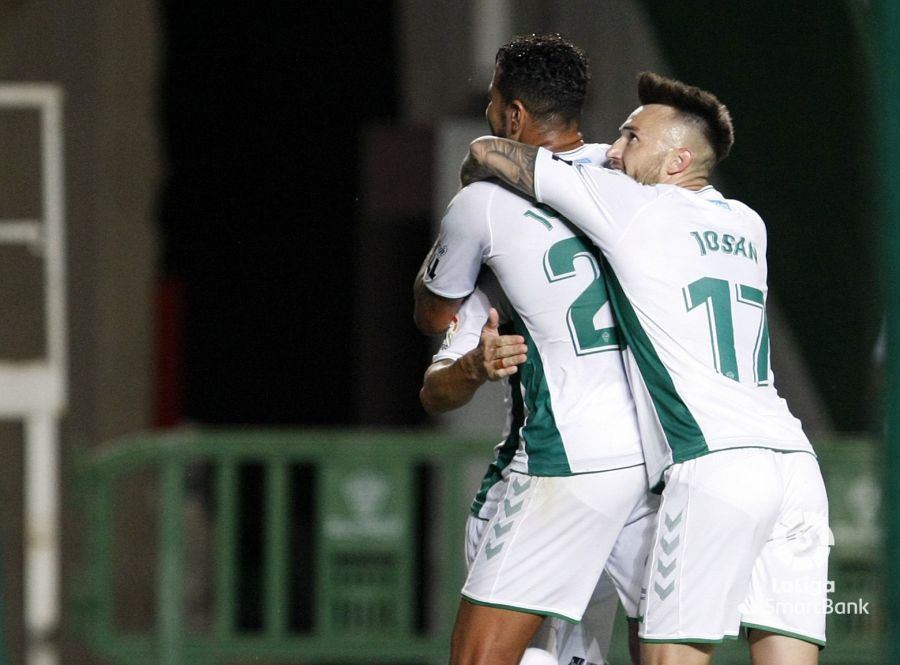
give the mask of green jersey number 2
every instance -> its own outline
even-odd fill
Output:
[[[757,309],[759,313],[759,321],[753,351],[753,366],[755,383],[760,386],[769,384],[769,336],[763,292],[753,287],[740,284],[731,284],[725,280],[709,277],[705,277],[693,282],[683,289],[686,306],[688,312],[704,304],[706,310],[715,367],[718,372],[736,381],[740,381],[738,366],[738,354],[735,343],[732,303]]]
[[[548,281],[553,282],[571,278],[576,275],[576,258],[585,259],[579,264],[583,270],[591,270],[592,280],[570,306],[567,311],[567,322],[571,338],[577,355],[582,355],[620,349],[618,332],[614,326],[597,328],[594,320],[600,310],[609,300],[607,291],[599,265],[598,250],[581,237],[574,237],[556,242],[544,255],[544,268]]]

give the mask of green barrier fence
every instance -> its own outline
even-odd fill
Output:
[[[76,585],[73,601],[80,625],[94,651],[116,663],[195,664],[233,662],[444,662],[463,571],[462,534],[468,504],[488,461],[490,442],[410,433],[233,431],[139,436],[91,450],[79,464],[78,486],[88,525],[86,567]],[[156,532],[155,622],[142,632],[122,626],[114,580],[121,580],[122,555],[116,551],[124,536],[115,533],[115,525],[133,523],[121,498],[130,484],[143,482],[158,490],[159,503]],[[205,497],[213,524],[212,601],[206,628],[191,628],[196,622],[186,609],[186,513],[192,477],[200,471],[210,482]],[[252,595],[242,592],[248,573],[239,561],[242,545],[257,536],[263,559],[251,573],[261,589],[256,619],[242,629],[242,603],[257,604]],[[243,534],[240,500],[247,487],[260,490],[261,534]],[[306,514],[300,516],[293,501],[298,497]],[[248,480],[246,469],[257,469]]]
[[[420,432],[273,431],[239,430],[214,432],[189,430],[130,437],[87,451],[76,467],[78,496],[87,523],[85,563],[68,602],[92,651],[112,663],[182,665],[259,663],[442,663],[447,661],[449,637],[463,575],[462,540],[467,507],[489,459],[491,439]],[[820,661],[825,665],[877,663],[884,631],[878,478],[872,441],[828,438],[816,442],[829,491],[836,544],[831,561],[833,613],[828,616],[829,644]],[[141,583],[128,577],[132,558],[149,559],[154,571],[144,595],[153,617],[144,623],[132,621],[122,593]],[[725,644],[715,659],[718,664],[748,662],[745,642]],[[209,598],[198,606],[189,599],[200,568],[208,571]],[[617,627],[610,662],[628,663],[623,627]],[[202,553],[207,565],[196,563],[198,523],[210,534]]]

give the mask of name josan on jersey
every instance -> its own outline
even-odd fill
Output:
[[[494,273],[514,310],[513,321],[529,347],[528,362],[520,368],[521,388],[526,411],[520,446],[510,468],[535,475],[563,475],[625,467],[643,463],[633,402],[626,383],[619,339],[596,247],[555,212],[497,185],[481,182],[463,189],[452,201],[444,218],[438,243],[440,258],[425,283],[435,294],[458,298],[471,292],[482,264]]]
[[[601,169],[572,167],[541,153],[535,169],[539,198],[563,211],[602,248],[607,265],[611,299],[627,345],[626,362],[637,406],[648,469],[654,484],[668,465],[721,449],[752,446],[786,450],[813,450],[800,426],[774,388],[766,314],[767,282],[765,226],[757,214],[743,203],[726,199],[710,186],[697,192],[669,185],[643,186],[621,173]]]

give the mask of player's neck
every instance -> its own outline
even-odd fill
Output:
[[[710,185],[709,181],[707,177],[699,174],[698,173],[674,183],[678,186],[694,191],[698,191]]]
[[[568,131],[566,132],[554,133],[549,136],[545,136],[545,140],[540,145],[552,152],[557,153],[571,151],[584,145],[584,141],[581,132],[575,131]]]
[[[529,132],[530,136],[523,135],[519,139],[520,142],[542,147],[555,153],[573,150],[584,145],[584,141],[581,132],[574,128],[550,129],[545,128],[538,132]]]

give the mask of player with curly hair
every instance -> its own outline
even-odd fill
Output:
[[[551,663],[564,656],[565,631],[583,618],[605,569],[615,585],[629,617],[636,618],[644,560],[657,503],[647,484],[633,403],[624,372],[618,335],[595,250],[558,214],[495,183],[478,183],[459,192],[446,210],[437,240],[416,282],[416,321],[426,333],[444,330],[464,297],[471,296],[486,270],[495,276],[511,305],[508,317],[515,335],[493,337],[507,342],[484,348],[484,359],[466,365],[464,359],[426,377],[426,389],[440,376],[455,378],[462,391],[473,390],[482,372],[513,372],[518,385],[513,393],[525,418],[509,432],[512,448],[501,451],[494,480],[505,493],[496,497],[488,522],[469,522],[475,545],[451,641],[451,664],[516,664],[538,628],[551,632],[538,638]],[[579,164],[605,162],[608,145],[584,144],[579,127],[590,72],[583,51],[555,35],[521,37],[499,49],[486,115],[492,133],[546,148]],[[590,648],[591,658],[600,659],[603,649]],[[586,651],[569,659],[580,663]],[[524,341],[528,356],[521,360]]]

